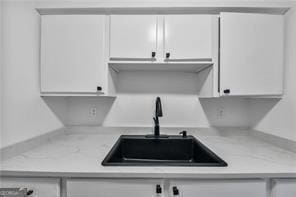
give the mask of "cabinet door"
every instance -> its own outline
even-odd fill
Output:
[[[94,180],[85,180],[81,179],[71,180],[71,179],[67,181],[67,197],[120,197],[118,196],[125,197],[133,197],[131,196],[140,197],[151,197],[156,196],[156,185],[161,183],[160,181],[138,180],[110,179],[98,180],[92,179]],[[161,184],[162,190],[163,194],[163,186]]]
[[[283,87],[283,50],[284,26],[283,16],[278,15],[256,14],[232,13],[221,13],[220,36],[221,43],[220,54],[221,54],[220,75],[221,91],[222,95],[281,95]]]
[[[170,189],[169,193],[171,197],[179,195],[173,195],[173,187],[177,187],[180,197],[239,197],[266,197],[266,185],[265,181],[261,180],[195,180],[189,181],[172,181],[170,184]]]
[[[151,15],[112,15],[110,18],[110,60],[123,60],[150,61],[155,59],[152,56],[152,52],[156,52],[157,44],[157,16]]]
[[[170,53],[170,57],[165,60],[170,61],[178,60],[197,61],[212,61],[213,55],[213,45],[212,41],[218,39],[213,39],[214,35],[218,36],[218,32],[214,32],[214,30],[217,30],[218,24],[218,18],[210,15],[166,15],[165,18],[165,53]]]
[[[103,87],[104,85],[106,69],[104,64],[105,16],[93,15],[44,15],[41,19],[42,23],[41,34],[41,92],[66,93],[97,93],[97,86]]]
[[[276,179],[278,180],[274,180],[273,184],[272,195],[274,197],[295,197],[296,195],[296,180],[288,179]]]
[[[35,197],[59,197],[60,195],[59,179],[52,179],[32,178],[0,178],[0,188],[26,188],[29,190],[33,190],[33,194],[30,196]]]

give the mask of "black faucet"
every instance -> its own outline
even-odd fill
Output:
[[[160,135],[160,130],[159,121],[158,117],[162,117],[163,116],[162,109],[161,101],[160,97],[157,97],[156,99],[155,106],[156,104],[155,109],[155,117],[153,119],[155,124],[154,127],[154,135],[155,137],[159,137]]]

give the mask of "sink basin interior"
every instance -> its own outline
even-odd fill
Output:
[[[192,136],[183,137],[181,136],[170,136],[158,138],[153,138],[141,135],[122,135],[118,140],[106,157],[102,163],[102,165],[107,166],[227,166],[226,162],[225,162],[216,155]]]

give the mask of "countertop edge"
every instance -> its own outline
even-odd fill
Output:
[[[118,179],[123,178],[135,178],[164,179],[168,178],[173,179],[248,179],[253,178],[251,179],[278,178],[296,178],[296,173],[290,173],[286,172],[280,173],[237,173],[196,173],[192,174],[182,173],[159,173],[161,172],[153,173],[128,173],[108,172],[104,173],[98,172],[100,173],[80,172],[50,172],[28,171],[0,171],[0,177],[27,177],[25,178],[34,177],[47,177],[70,178],[114,178]]]

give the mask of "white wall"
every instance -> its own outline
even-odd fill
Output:
[[[2,7],[2,1],[0,1],[0,147],[2,147],[2,136],[1,138],[2,134],[2,111],[3,113],[2,106],[2,83],[3,85],[2,81],[3,79],[2,62],[2,50],[3,52],[2,45],[3,47],[2,42],[2,13],[3,13],[2,9],[3,5]]]
[[[4,35],[4,67],[3,71],[4,77],[3,101],[4,105],[3,110],[4,115],[3,120],[2,147],[63,127],[63,123],[70,125],[84,124],[89,125],[126,126],[151,126],[154,107],[154,98],[161,93],[160,89],[156,92],[151,92],[150,96],[139,94],[123,94],[114,101],[108,99],[100,98],[98,100],[77,98],[69,99],[67,104],[64,99],[48,99],[42,100],[39,95],[39,43],[40,19],[34,7],[52,7],[62,5],[57,2],[50,3],[50,1],[40,3],[15,1],[5,1],[3,10],[4,18]],[[172,95],[173,91],[163,95],[164,112],[165,116],[161,120],[163,126],[198,126],[205,127],[212,123],[222,123],[217,118],[217,111],[216,107],[224,104],[217,101],[209,101],[214,103],[211,108],[212,114],[208,118],[204,111],[203,107],[196,96],[188,95],[188,92],[195,91],[194,85],[190,87],[184,87],[185,95],[176,96]],[[223,103],[227,103],[224,110],[229,111],[226,124],[246,126],[246,121],[243,108],[237,106],[244,106],[245,101],[241,100],[235,101],[235,105],[231,100]],[[89,110],[94,104],[97,108],[97,116],[93,117],[89,116]],[[188,80],[195,83],[192,77],[188,79],[180,77],[180,80]],[[72,7],[75,3],[66,3]],[[121,87],[126,93],[126,87]]]
[[[243,99],[232,98],[218,99],[203,99],[199,100],[197,96],[191,95],[157,94],[120,94],[115,100],[112,98],[69,98],[68,103],[66,119],[65,125],[100,125],[116,127],[123,126],[144,126],[149,127],[153,126],[153,122],[152,117],[154,116],[155,104],[155,98],[160,95],[162,102],[164,116],[160,118],[160,124],[164,127],[200,127],[219,126],[227,126],[248,127],[247,106],[248,102]],[[90,114],[91,108],[97,108],[97,114],[95,117]],[[223,116],[220,116],[219,109],[223,109]]]
[[[154,71],[137,71],[127,72],[123,71],[118,74],[117,83],[117,99],[107,98],[72,98],[68,99],[66,125],[86,125],[123,126],[153,126],[153,122],[152,117],[154,116],[155,104],[155,100],[158,95],[161,99],[163,108],[163,117],[160,118],[160,125],[166,127],[200,127],[219,126],[234,126],[247,127],[248,125],[246,100],[238,98],[214,99],[198,99],[197,95],[200,88],[200,82],[197,74],[193,73],[168,72]],[[97,114],[94,118],[90,112],[93,107],[97,109]],[[220,116],[220,108],[225,112]]]
[[[285,120],[281,123],[274,124],[279,117],[284,117],[277,112],[290,114],[286,117],[295,117],[295,90],[293,95],[293,73],[295,73],[295,59],[292,54],[295,54],[295,38],[291,35],[295,34],[295,22],[290,21],[290,26],[294,28],[289,31],[289,49],[287,61],[289,70],[286,83],[288,83],[287,94],[261,122],[257,119],[250,121],[248,112],[249,104],[256,107],[259,101],[247,101],[243,99],[199,99],[190,93],[196,89],[187,86],[185,94],[177,94],[172,90],[164,93],[158,92],[151,92],[147,94],[139,93],[125,87],[121,87],[122,92],[115,101],[110,98],[92,98],[48,99],[42,100],[39,95],[39,20],[39,16],[34,9],[35,7],[76,6],[84,7],[88,6],[137,6],[141,5],[156,6],[155,1],[143,0],[143,4],[122,0],[115,0],[109,3],[105,1],[93,0],[94,3],[86,3],[79,0],[62,4],[58,1],[43,1],[39,3],[32,1],[24,2],[20,1],[8,1],[4,2],[3,19],[3,55],[4,59],[3,74],[3,118],[2,147],[63,127],[63,123],[69,125],[96,125],[117,126],[151,126],[155,97],[159,95],[163,98],[164,117],[160,119],[162,126],[191,126],[206,127],[210,125],[219,126],[247,126],[256,124],[255,128],[289,138],[295,137],[295,123],[291,120]],[[193,1],[172,0],[174,6],[199,6]],[[90,107],[97,107],[97,117],[90,116]],[[217,1],[217,5],[224,5],[225,0]],[[159,6],[168,6],[167,1],[163,1]],[[220,108],[224,110],[223,117],[220,116]],[[267,5],[277,5],[277,0]],[[251,2],[241,1],[250,6]],[[295,14],[291,14],[291,18],[295,18]],[[201,0],[199,4],[206,5]]]
[[[279,136],[296,141],[296,36],[296,3],[294,3],[294,8],[289,11],[286,15],[285,34],[286,34],[285,47],[285,70],[284,93],[284,98],[276,102],[273,100],[252,100],[250,104],[251,104],[250,117],[257,113],[265,109],[269,109],[269,111],[262,116],[260,121],[255,122],[251,119],[251,124],[254,124],[254,128],[261,131]],[[269,105],[271,107],[266,107]]]
[[[39,22],[40,18],[38,14],[34,9],[34,3],[14,3],[4,2],[3,7],[3,56],[4,60],[3,69],[3,131],[1,136],[2,142],[2,147],[43,134],[50,131],[63,127],[62,123],[40,97],[39,92],[39,31],[40,27]]]

